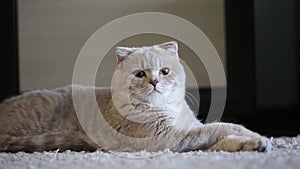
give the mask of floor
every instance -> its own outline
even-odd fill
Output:
[[[41,168],[45,169],[70,168],[74,169],[95,168],[108,168],[112,169],[127,168],[141,168],[145,169],[156,168],[162,168],[166,169],[173,168],[218,169],[216,168],[229,169],[243,168],[252,169],[260,169],[264,168],[269,169],[300,169],[300,135],[296,137],[288,137],[272,138],[273,150],[265,153],[251,152],[239,152],[235,153],[221,152],[210,152],[198,151],[183,153],[174,153],[167,150],[153,153],[146,152],[126,153],[108,153],[97,151],[92,153],[67,151],[62,153],[53,152],[31,153],[26,153],[22,152],[16,153],[0,153],[0,169],[9,169],[26,168],[30,169]]]

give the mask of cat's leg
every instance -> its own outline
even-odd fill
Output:
[[[56,150],[63,151],[67,150],[80,151],[93,151],[97,150],[98,146],[90,140],[87,136],[80,133],[69,133],[53,132],[43,134],[31,136],[18,136],[4,135],[0,135],[0,152],[15,152],[22,151],[26,152],[43,151]]]
[[[249,130],[244,127],[240,125],[228,123],[213,123],[209,124],[206,124],[198,128],[196,128],[186,134],[174,150],[181,151],[203,149],[230,151],[267,151],[271,149],[271,144],[269,139]]]

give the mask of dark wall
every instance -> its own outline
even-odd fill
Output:
[[[300,93],[299,89],[300,85],[300,74],[299,70],[300,66],[299,49],[299,20],[299,1],[295,0],[287,0],[283,1],[279,0],[254,0],[254,10],[255,44],[256,96],[256,106],[257,104],[256,119],[262,119],[260,120],[251,120],[251,126],[264,133],[271,136],[286,135],[297,135],[300,131],[299,121],[297,117],[300,112]]]
[[[0,47],[1,51],[0,64],[0,101],[4,100],[3,99],[13,95],[18,94],[19,90],[18,66],[18,46],[17,39],[18,41],[17,34],[17,15],[16,0],[5,0],[1,2],[0,10],[1,16],[1,28],[0,26],[1,34],[1,42]]]
[[[300,113],[299,79],[300,77],[299,69],[300,65],[299,48],[299,33],[300,29],[299,24],[299,6],[300,2],[296,0],[288,0],[284,1],[276,0],[226,0],[226,37],[228,77],[228,94],[226,108],[223,117],[223,121],[239,123],[245,125],[246,127],[268,136],[297,135],[300,131],[299,121],[296,116]]]
[[[255,27],[256,57],[255,56],[256,64],[256,79],[257,101],[258,106],[262,108],[285,108],[294,107],[298,104],[299,94],[300,93],[298,89],[299,85],[299,79],[300,75],[298,74],[299,62],[299,56],[297,56],[296,31],[300,31],[296,27],[297,18],[296,13],[296,0],[254,0]]]

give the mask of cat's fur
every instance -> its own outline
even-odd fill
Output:
[[[233,151],[249,151],[253,150],[262,151],[269,150],[271,145],[268,139],[237,124],[225,123],[219,123],[203,124],[197,120],[184,99],[185,89],[185,74],[178,55],[178,47],[176,42],[169,42],[163,44],[146,47],[134,48],[120,47],[116,48],[118,65],[114,74],[112,95],[110,89],[88,87],[77,85],[72,85],[51,90],[40,90],[28,92],[21,95],[4,101],[0,106],[0,151],[12,152],[25,151],[63,150],[92,151],[99,149],[119,151],[137,151],[141,150],[156,151],[167,149],[178,152],[202,149]],[[86,92],[95,90],[96,100],[107,124],[120,135],[127,135],[121,139],[113,139],[108,130],[100,133],[98,145],[88,136],[79,122],[74,108],[72,96],[72,88],[82,94],[82,103],[86,104],[85,108],[89,108],[89,101],[84,96]],[[101,128],[104,123],[97,124]]]

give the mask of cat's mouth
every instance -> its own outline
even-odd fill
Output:
[[[158,90],[158,89],[154,87],[155,88],[153,88],[149,91],[148,95],[151,95],[157,93],[162,94],[162,92]]]

